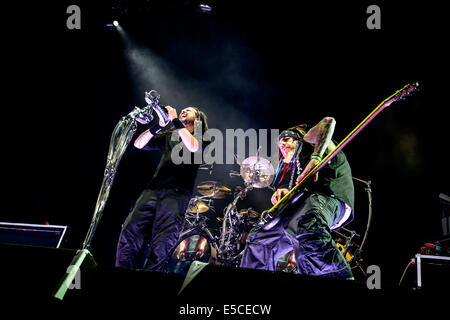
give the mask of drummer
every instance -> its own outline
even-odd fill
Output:
[[[299,199],[284,210],[280,222],[268,230],[261,228],[253,230],[249,236],[242,256],[241,267],[275,271],[278,259],[294,249],[299,274],[352,279],[353,277],[350,267],[332,239],[331,230],[338,228],[351,221],[353,217],[354,193],[351,170],[344,153],[340,151],[307,185],[308,191]],[[270,198],[273,206],[308,174],[323,159],[325,154],[330,152],[336,147],[331,141],[336,121],[330,117],[326,117],[308,131],[305,125],[301,125],[290,128],[281,132],[278,145],[280,154],[280,162],[271,186],[276,190]]]

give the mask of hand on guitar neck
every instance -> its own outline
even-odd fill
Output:
[[[312,156],[309,162],[301,174],[296,180],[296,184],[299,184],[311,170],[315,168],[320,162],[324,154],[332,151],[335,147],[334,143],[331,141],[334,130],[336,123],[335,119],[331,117],[325,117],[315,126],[310,129],[304,136],[304,141],[314,146],[314,151]],[[318,171],[314,176],[314,182],[318,181]]]
[[[289,189],[284,188],[280,188],[275,191],[272,196],[271,199],[272,204],[274,205],[289,192]]]

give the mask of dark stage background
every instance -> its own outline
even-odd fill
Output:
[[[449,194],[447,162],[444,155],[448,148],[447,85],[448,53],[446,47],[448,36],[445,13],[438,5],[397,1],[395,5],[382,2],[281,2],[216,1],[211,14],[197,12],[184,1],[148,1],[130,2],[127,13],[120,18],[123,33],[104,27],[111,19],[113,1],[55,1],[23,3],[5,9],[6,21],[2,46],[6,53],[4,73],[9,104],[3,104],[3,156],[6,160],[3,182],[7,190],[0,215],[0,221],[69,225],[70,230],[63,247],[79,248],[88,229],[103,176],[110,135],[119,119],[130,112],[134,106],[144,106],[143,90],[156,89],[161,93],[161,102],[179,109],[196,104],[209,115],[209,127],[218,129],[283,128],[300,123],[316,124],[323,116],[333,116],[337,122],[334,139],[340,141],[385,98],[410,81],[420,81],[421,91],[385,110],[344,149],[356,178],[373,181],[373,219],[363,256],[365,265],[380,265],[383,283],[397,284],[405,266],[424,243],[441,237],[439,193]],[[160,155],[135,149],[130,145],[122,160],[101,222],[93,242],[92,253],[99,264],[113,265],[116,242],[123,222],[135,200],[152,175]],[[356,182],[356,218],[349,228],[363,235],[367,221],[367,198],[363,184]],[[217,180],[232,188],[242,184],[241,178],[229,178],[229,170],[239,170],[237,165],[216,165],[211,177],[205,170],[199,173],[198,181]],[[81,9],[81,30],[70,30],[66,28],[67,6],[77,4]],[[372,3],[381,7],[381,30],[368,30],[366,9]],[[269,203],[264,190],[257,190],[242,204],[262,211]],[[226,204],[226,200],[217,200],[217,208]]]

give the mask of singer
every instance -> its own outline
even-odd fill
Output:
[[[315,177],[306,184],[305,194],[285,209],[281,220],[272,228],[268,230],[258,228],[252,231],[247,239],[241,262],[241,267],[275,271],[278,259],[285,254],[294,250],[298,273],[315,276],[324,276],[348,279],[353,278],[350,267],[332,239],[331,231],[351,221],[353,217],[354,195],[354,189],[350,167],[344,154],[341,150]],[[332,117],[326,117],[306,133],[306,125],[296,126],[280,132],[278,145],[281,159],[272,186],[276,190],[271,199],[274,205],[298,183],[321,161],[325,153],[332,151],[336,147],[331,139],[334,131],[335,121]]]
[[[185,147],[182,152],[190,152],[192,158],[196,152],[202,152],[207,145],[207,141],[199,143],[193,134],[195,129],[200,130],[203,134],[208,128],[206,115],[196,107],[190,107],[183,109],[178,118],[176,109],[166,105],[167,116],[157,112],[159,121],[153,119],[149,129],[145,130],[133,143],[136,148],[146,150],[158,150],[163,152],[162,157],[152,178],[147,186],[143,191],[123,224],[117,245],[116,258],[116,266],[125,268],[164,271],[171,251],[175,248],[182,226],[184,215],[193,192],[193,188],[199,165],[192,161],[188,164],[175,165],[171,159],[171,151],[180,141],[171,140],[172,134],[175,129]],[[170,130],[161,130],[170,124],[174,127]]]

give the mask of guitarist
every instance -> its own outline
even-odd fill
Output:
[[[283,211],[280,221],[271,229],[257,228],[252,231],[247,240],[246,247],[242,254],[241,267],[275,271],[278,259],[290,251],[294,250],[299,274],[349,279],[353,278],[350,267],[332,239],[331,230],[342,226],[353,219],[354,189],[350,167],[344,154],[341,150],[330,161],[313,179],[308,180],[301,189],[305,192],[300,198],[296,199]],[[272,185],[275,190],[271,200],[274,205],[297,184],[321,161],[325,154],[330,152],[335,148],[335,144],[331,141],[336,122],[333,117],[325,117],[315,126],[306,132],[306,126],[302,125],[290,128],[281,132],[279,139],[280,163]]]

